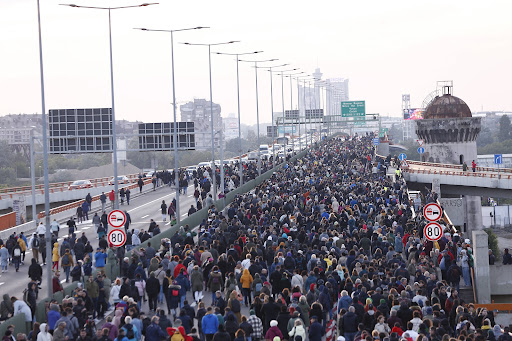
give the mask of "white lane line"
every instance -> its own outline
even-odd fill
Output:
[[[64,279],[59,282],[62,283],[63,283],[67,280]]]
[[[187,216],[187,213],[183,214],[182,213],[182,217]]]
[[[139,206],[132,209],[128,211],[130,213],[136,210],[146,206],[154,203],[155,202],[160,201],[160,203],[163,199],[161,198],[164,198],[172,196],[174,194],[167,194],[157,199],[151,201]]]
[[[168,226],[166,225],[170,225],[171,222],[167,222],[165,225]]]
[[[0,282],[0,286],[6,283],[4,282]]]
[[[142,216],[141,219],[147,218],[149,215],[144,215],[146,216]]]
[[[91,228],[93,226],[90,226],[82,228],[82,230],[86,230]]]

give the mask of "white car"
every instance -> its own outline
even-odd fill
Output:
[[[119,184],[130,184],[131,182],[131,181],[128,177],[124,176],[117,176],[118,185]],[[109,185],[114,185],[114,177],[112,177],[109,181]]]

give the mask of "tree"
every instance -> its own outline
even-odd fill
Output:
[[[507,114],[500,117],[499,124],[499,128],[498,137],[500,141],[504,141],[510,139],[511,137],[511,121]]]

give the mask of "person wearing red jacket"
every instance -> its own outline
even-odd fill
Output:
[[[63,288],[60,282],[59,275],[60,277],[60,272],[58,271],[56,271],[54,276],[52,280],[52,286],[54,295],[56,292],[63,291]]]
[[[110,190],[112,191],[109,194],[109,199],[111,202],[111,208],[114,209],[114,207],[115,195],[114,190]]]

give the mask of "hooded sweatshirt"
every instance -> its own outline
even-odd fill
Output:
[[[2,319],[6,319],[8,316],[8,315],[13,313],[14,312],[13,307],[13,305],[8,294],[5,294],[4,293],[2,302],[0,304],[0,316]]]
[[[37,341],[51,341],[52,339],[52,335],[48,332],[46,331],[47,325],[46,323],[42,323],[39,328],[39,332],[37,335]]]

